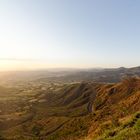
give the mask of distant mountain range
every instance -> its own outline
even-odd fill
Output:
[[[52,75],[48,77],[49,76],[41,78],[40,77],[41,82],[43,79],[44,81],[57,82],[74,82],[89,81],[100,82],[104,82],[113,83],[118,82],[122,80],[122,78],[124,78],[128,76],[140,76],[140,67],[127,68],[121,67],[120,68],[106,69],[91,69],[72,71],[71,72],[69,71],[63,72],[63,76],[60,72],[53,74],[52,72]]]
[[[113,83],[118,82],[122,80],[122,78],[129,76],[140,76],[140,67],[127,68],[121,67],[119,68],[108,68],[102,69],[98,68],[94,69],[54,69],[35,71],[22,71],[4,72],[0,72],[0,80],[7,81],[17,81],[22,80],[26,81],[33,80],[51,82],[61,82],[61,83],[65,82],[69,83],[70,82],[74,82],[89,81],[100,82],[104,82]]]

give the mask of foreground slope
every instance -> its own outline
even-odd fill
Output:
[[[94,120],[92,125],[90,129],[89,130],[89,136],[93,137],[93,139],[95,139],[102,135],[104,135],[99,139],[104,139],[124,140],[128,138],[133,140],[134,138],[134,134],[129,136],[126,136],[130,134],[126,129],[125,132],[126,133],[120,132],[124,129],[128,127],[126,122],[133,123],[132,127],[136,125],[136,127],[140,128],[139,119],[140,121],[140,116],[138,112],[140,111],[140,79],[138,78],[130,78],[123,80],[121,83],[109,85],[103,85],[98,88],[97,87],[98,94],[96,98],[96,101],[93,106],[94,106],[95,111],[96,115],[96,119]],[[136,112],[138,114],[137,115],[133,122],[132,118]],[[136,133],[136,137],[140,137],[140,134]],[[126,125],[126,127],[122,129],[123,125]],[[130,130],[133,129],[130,125]],[[105,133],[110,133],[110,136],[109,134]]]

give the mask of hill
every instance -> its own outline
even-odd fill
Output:
[[[140,77],[129,77],[117,83],[109,83],[81,82],[68,84],[48,83],[36,84],[36,81],[34,82],[20,84],[15,86],[15,88],[9,88],[1,87],[0,95],[4,95],[1,93],[5,93],[5,96],[1,96],[0,104],[3,109],[0,113],[0,120],[1,126],[0,131],[1,139],[12,139],[16,140],[20,139],[22,140],[26,139],[33,140],[31,139],[40,140],[68,140],[89,139],[94,140],[98,139],[102,140],[120,138],[120,140],[127,138],[132,139],[135,137],[135,139],[140,136],[139,131],[139,122],[140,100]],[[133,134],[127,133],[127,130],[133,130]]]

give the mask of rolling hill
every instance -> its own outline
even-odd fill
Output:
[[[101,139],[99,140],[114,139],[120,137],[120,140],[127,138],[132,139],[134,137],[138,138],[140,136],[138,132],[139,128],[140,95],[140,77],[130,77],[124,79],[120,82],[116,83],[111,83],[85,82],[81,82],[65,84],[57,84],[55,85],[51,84],[42,88],[40,84],[37,86],[34,82],[29,84],[20,86],[20,88],[16,87],[16,89],[11,89],[3,87],[0,88],[1,98],[0,102],[1,108],[5,109],[0,111],[0,121],[1,127],[0,131],[1,139],[12,139],[16,140],[18,139],[53,140],[69,140],[88,139],[92,140]],[[133,136],[129,135],[129,133],[123,132],[123,128],[127,130],[133,130]],[[6,94],[4,97],[2,93]],[[34,87],[30,87],[34,85]]]

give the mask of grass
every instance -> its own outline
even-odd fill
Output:
[[[87,135],[89,126],[90,126],[90,122],[92,121],[93,116],[89,115],[82,117],[73,118],[66,123],[63,127],[51,135],[46,138],[46,140],[66,140],[70,138],[72,140],[76,138],[78,139],[79,138]]]
[[[105,130],[103,134],[101,135],[103,136],[98,137],[95,139],[92,140],[127,140],[125,139],[130,140],[140,140],[140,112],[137,112],[129,121],[124,123],[120,124],[120,126]]]

